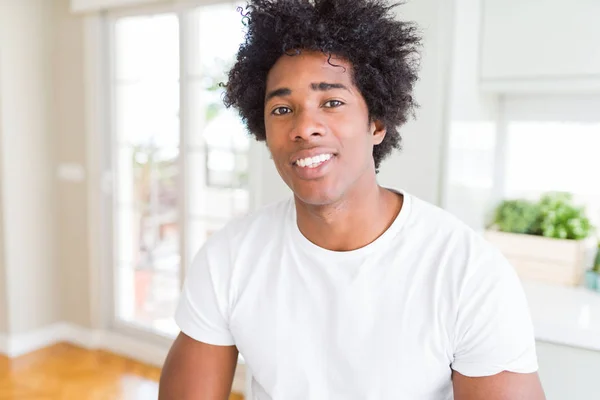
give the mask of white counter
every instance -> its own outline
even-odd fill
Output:
[[[524,281],[523,286],[527,296],[535,330],[536,340],[600,351],[600,294],[581,287],[562,287]]]

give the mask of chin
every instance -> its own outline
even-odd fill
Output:
[[[308,205],[315,206],[324,206],[336,203],[340,198],[341,196],[335,194],[335,191],[327,188],[316,188],[296,188],[299,190],[293,190],[295,197],[303,203]]]

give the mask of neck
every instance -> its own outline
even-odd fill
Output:
[[[334,251],[349,251],[363,247],[373,242],[387,230],[396,218],[402,206],[403,198],[390,190],[381,187],[374,181],[370,188],[363,187],[353,193],[347,193],[344,198],[333,204],[317,206],[307,204],[296,198],[297,222],[299,229],[306,238],[320,247]]]

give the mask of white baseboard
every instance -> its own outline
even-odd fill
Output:
[[[0,342],[0,351],[7,356],[12,358],[17,357],[36,350],[53,344],[62,341],[68,328],[68,324],[62,323],[56,323],[38,330],[21,334],[5,335]]]
[[[103,341],[104,331],[87,329],[74,324],[66,324],[66,327],[62,341],[73,344],[86,349],[101,349],[103,346]]]
[[[135,338],[114,332],[105,331],[102,336],[100,348],[121,355],[158,367],[162,367],[169,349],[155,344],[146,343]]]
[[[93,330],[69,323],[57,323],[29,333],[13,335],[0,335],[0,353],[12,358],[61,342],[67,342],[86,349],[100,349],[133,359],[151,365],[162,367],[169,348],[155,344],[148,343],[132,337],[111,331]],[[234,392],[248,393],[250,375],[246,373],[246,367],[243,363],[239,363],[235,375],[232,388]]]
[[[68,323],[56,323],[44,328],[28,333],[12,335],[0,335],[0,353],[12,358],[61,342],[65,342],[89,349],[101,349],[134,359],[142,362],[160,367],[165,359],[168,349],[161,346],[144,342],[119,333],[108,331],[92,330]]]
[[[7,355],[8,355],[9,352],[8,337],[6,334],[0,334],[0,354]]]

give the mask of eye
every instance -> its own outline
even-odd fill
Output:
[[[273,110],[272,113],[274,115],[284,115],[290,113],[291,113],[291,109],[287,107],[285,107],[281,106],[283,107],[278,107]]]
[[[335,108],[339,107],[344,104],[342,101],[336,100],[330,100],[324,103],[324,105],[325,108]]]

